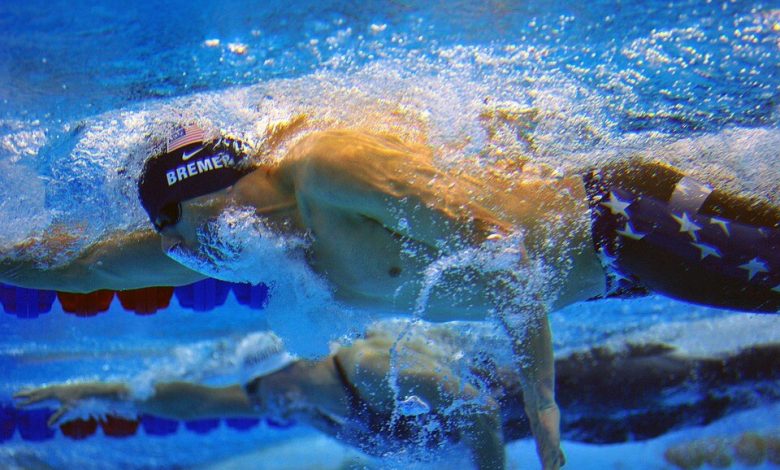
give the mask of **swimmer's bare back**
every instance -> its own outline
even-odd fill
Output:
[[[277,166],[259,167],[228,189],[182,203],[182,221],[158,234],[151,230],[123,234],[117,233],[96,243],[67,264],[47,270],[45,261],[31,259],[22,252],[39,252],[36,244],[57,244],[45,237],[18,247],[0,263],[0,280],[14,285],[85,293],[100,289],[128,289],[164,285],[182,285],[204,278],[167,257],[160,246],[179,245],[189,250],[197,250],[196,229],[227,206],[249,206],[279,229],[311,236],[310,266],[329,281],[339,299],[363,306],[389,308],[407,313],[416,306],[428,265],[443,256],[515,237],[518,260],[544,250],[550,264],[559,266],[562,279],[558,306],[593,297],[603,291],[603,273],[591,241],[585,191],[580,179],[512,181],[504,178],[487,179],[444,171],[434,164],[431,149],[408,147],[395,138],[352,131],[332,131],[313,134],[301,140]],[[435,320],[484,317],[490,302],[485,292],[490,279],[478,274],[467,281],[447,279],[448,286],[434,287],[427,304],[427,314]],[[550,252],[549,245],[562,247],[559,252]]]
[[[395,138],[347,131],[333,131],[311,135],[299,143],[279,168],[276,178],[295,190],[299,225],[312,235],[311,258],[313,268],[329,280],[339,298],[355,304],[408,312],[417,306],[426,270],[434,261],[478,247],[517,252],[516,261],[520,264],[547,247],[551,238],[559,238],[556,249],[544,251],[553,266],[559,269],[562,278],[561,296],[569,302],[586,299],[603,291],[603,273],[591,241],[584,187],[579,179],[514,181],[502,178],[487,180],[464,173],[456,174],[438,168],[429,149],[408,147]],[[442,285],[434,286],[427,300],[424,317],[434,320],[484,318],[486,310],[493,306],[488,294],[492,278],[473,264],[467,276],[455,266],[450,266],[457,275],[442,279]],[[269,176],[254,174],[235,185],[240,192],[243,184]],[[265,202],[255,198],[251,205],[261,208]],[[562,232],[554,233],[550,227],[558,223]]]

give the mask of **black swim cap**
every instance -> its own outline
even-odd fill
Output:
[[[205,132],[200,127],[193,125],[177,129],[168,141],[163,151],[151,157],[146,163],[138,184],[139,198],[153,225],[164,207],[211,193],[228,187],[253,170],[252,166],[246,163],[246,144],[232,138],[222,138],[211,141],[204,141]]]

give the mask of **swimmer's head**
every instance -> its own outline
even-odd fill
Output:
[[[181,202],[209,194],[231,186],[244,176],[254,171],[248,157],[251,149],[248,145],[236,139],[225,137],[207,140],[205,131],[196,124],[177,128],[167,140],[166,144],[146,162],[138,184],[139,198],[151,221],[158,231],[177,223],[181,215]]]

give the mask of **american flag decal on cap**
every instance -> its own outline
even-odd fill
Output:
[[[185,146],[195,143],[199,143],[203,141],[205,136],[205,131],[196,125],[193,124],[176,130],[168,141],[167,146],[166,153],[169,153]]]

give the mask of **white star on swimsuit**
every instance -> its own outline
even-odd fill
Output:
[[[694,241],[697,241],[697,237],[696,232],[702,229],[701,227],[694,223],[688,216],[687,212],[683,212],[681,216],[677,216],[672,213],[672,217],[680,224],[679,232],[684,232],[689,234]]]
[[[607,202],[601,202],[601,204],[608,208],[613,215],[622,215],[627,218],[630,218],[626,210],[632,203],[631,201],[624,201],[618,198],[615,193],[611,191],[610,194],[610,200]]]
[[[711,219],[710,217],[710,224],[714,224],[719,226],[721,228],[725,235],[730,237],[729,222],[728,220],[722,219],[716,217],[712,217]]]
[[[618,287],[617,284],[619,284],[621,280],[622,281],[630,282],[632,280],[631,279],[622,274],[620,271],[615,270],[610,273],[611,277],[612,275],[612,281],[613,279],[616,288]]]
[[[614,269],[616,265],[616,258],[610,255],[604,247],[601,247],[599,250],[598,255],[600,259],[603,266],[612,268]]]
[[[620,291],[621,287],[621,282],[624,281],[630,285],[632,284],[631,279],[623,275],[617,271],[613,271],[609,273],[609,281],[610,287],[606,290],[606,295],[611,295],[615,294]]]
[[[633,227],[631,226],[629,222],[626,222],[625,226],[623,230],[618,230],[617,233],[628,238],[635,240],[640,240],[646,236],[646,234],[641,233],[634,231]]]
[[[713,256],[718,258],[722,258],[722,256],[718,249],[712,246],[706,244],[700,243],[691,242],[691,244],[700,250],[700,260],[702,260],[709,256]]]
[[[752,280],[755,275],[759,273],[764,273],[769,272],[767,266],[765,262],[756,257],[746,263],[739,266],[739,267],[744,270],[748,271],[748,280]]]

